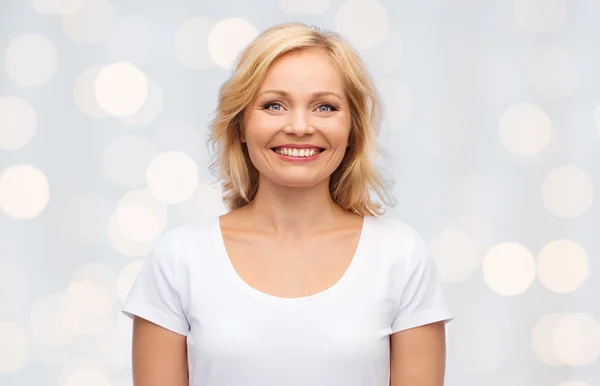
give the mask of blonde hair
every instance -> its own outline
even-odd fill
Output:
[[[241,126],[245,109],[255,97],[271,65],[285,53],[307,49],[318,49],[323,51],[340,70],[350,106],[351,117],[350,144],[339,167],[330,176],[329,190],[333,200],[342,208],[366,216],[377,216],[385,213],[381,203],[393,207],[394,203],[388,192],[391,184],[374,165],[378,154],[385,154],[379,147],[376,139],[379,129],[381,107],[373,82],[359,56],[338,34],[299,23],[287,23],[274,26],[263,32],[242,51],[231,76],[220,88],[216,117],[211,121],[209,142],[214,153],[210,168],[221,180],[226,206],[231,210],[242,207],[253,200],[258,190],[258,172],[250,160],[246,145],[241,142]],[[382,203],[372,200],[371,193],[375,194]]]

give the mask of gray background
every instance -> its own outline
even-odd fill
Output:
[[[399,204],[387,213],[415,227],[429,243],[457,315],[449,326],[447,385],[525,386],[534,385],[591,386],[600,384],[600,294],[598,185],[600,176],[600,2],[596,0],[445,0],[254,1],[230,0],[187,1],[79,0],[0,0],[0,339],[0,385],[131,386],[130,357],[131,322],[118,311],[140,267],[157,237],[173,226],[224,212],[219,193],[210,183],[206,136],[219,85],[229,76],[231,60],[254,35],[278,22],[301,21],[339,32],[354,44],[369,66],[385,102],[386,116],[379,142],[394,156],[380,162],[396,181],[393,192]]]

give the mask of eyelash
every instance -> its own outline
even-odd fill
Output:
[[[324,106],[329,107],[331,113],[332,112],[339,110],[334,106],[332,104],[326,103],[322,103],[324,104],[321,104],[317,107],[321,107]],[[268,110],[270,106],[277,105],[282,105],[281,103],[277,102],[269,102],[265,104],[264,104],[262,108],[265,110]]]

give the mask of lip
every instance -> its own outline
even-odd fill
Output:
[[[282,148],[295,148],[299,149],[310,148],[325,149],[323,148],[315,145],[309,144],[285,144],[277,146],[276,146],[271,149]]]
[[[321,152],[317,153],[312,156],[308,157],[292,157],[283,155],[278,153],[273,149],[272,148],[273,153],[281,160],[285,162],[296,163],[305,163],[314,161],[323,153]]]

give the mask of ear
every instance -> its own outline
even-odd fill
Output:
[[[245,131],[243,126],[243,122],[240,122],[239,126],[239,130],[240,140],[242,143],[246,143]]]

